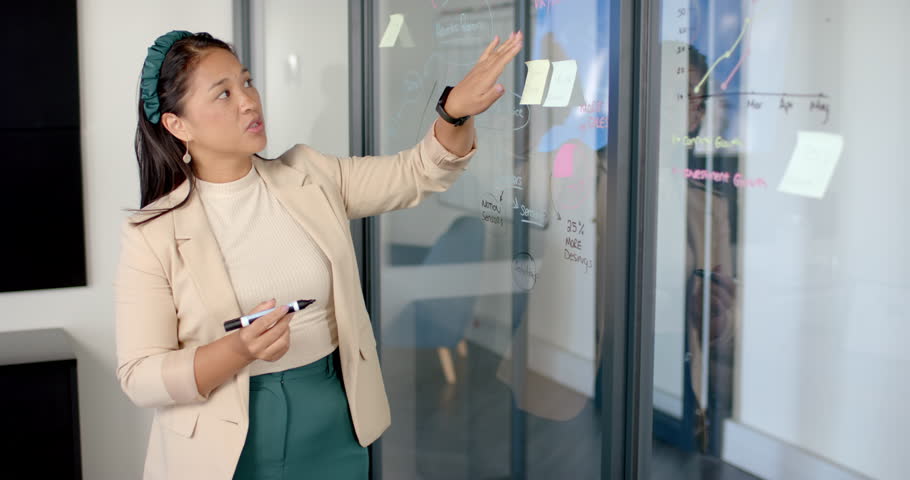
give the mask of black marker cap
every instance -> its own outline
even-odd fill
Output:
[[[234,319],[224,322],[224,327],[226,332],[228,332],[236,329],[241,328],[242,324],[240,319],[239,317]]]
[[[296,301],[297,308],[296,309],[297,311],[302,310],[307,307],[313,303],[315,303],[315,300],[311,299],[307,300],[302,300],[302,299]]]

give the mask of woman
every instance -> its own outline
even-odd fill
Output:
[[[272,161],[255,155],[267,145],[259,94],[229,45],[204,33],[173,31],[158,38],[149,51],[143,68],[136,145],[141,185],[141,209],[122,224],[122,254],[115,281],[118,378],[124,391],[137,406],[155,408],[145,466],[145,479],[241,479],[304,478],[367,479],[367,447],[390,425],[390,413],[371,326],[363,301],[348,220],[417,205],[429,193],[447,189],[463,171],[476,150],[473,116],[486,111],[504,92],[497,78],[521,47],[522,33],[514,33],[503,43],[494,37],[470,72],[442,99],[440,116],[418,145],[395,155],[360,158],[343,158],[322,154],[300,143]],[[224,321],[270,308],[276,308],[247,326],[225,334]],[[298,299],[316,299],[307,309],[289,313],[287,304]]]

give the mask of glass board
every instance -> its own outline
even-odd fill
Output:
[[[414,207],[381,216],[378,231],[379,338],[384,372],[392,406],[393,426],[384,434],[379,462],[384,478],[600,478],[601,436],[597,391],[600,357],[595,281],[598,266],[596,224],[604,215],[595,209],[595,198],[602,190],[602,165],[607,139],[608,19],[606,1],[530,1],[525,5],[481,0],[381,1],[374,10],[373,122],[379,154],[392,154],[417,144],[436,119],[435,104],[444,87],[459,82],[495,34],[504,38],[517,28],[524,29],[525,49],[500,78],[507,92],[491,109],[476,118],[478,151],[455,185]]]

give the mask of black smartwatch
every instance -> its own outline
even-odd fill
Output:
[[[470,115],[458,118],[453,118],[445,111],[444,107],[449,94],[453,88],[452,86],[446,86],[436,105],[436,110],[442,119],[455,126],[459,126],[465,123],[470,117]]]

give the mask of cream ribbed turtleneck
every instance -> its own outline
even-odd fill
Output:
[[[250,365],[250,376],[289,369],[310,363],[332,352],[338,344],[332,297],[330,263],[319,247],[270,192],[253,166],[243,178],[224,183],[207,182],[197,179],[197,187],[212,230],[221,250],[233,287],[243,313],[247,313],[260,303],[275,296],[278,306],[300,299],[315,299],[316,303],[295,314],[291,321],[290,350],[276,362],[257,360]]]

